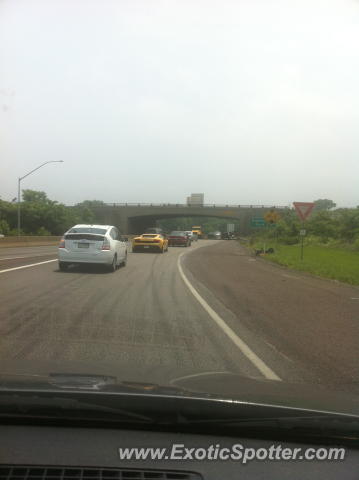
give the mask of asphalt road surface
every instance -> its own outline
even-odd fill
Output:
[[[237,242],[203,240],[193,244],[191,248],[171,247],[168,253],[130,253],[127,266],[112,273],[98,267],[74,267],[65,272],[58,271],[55,247],[4,248],[0,250],[0,357],[1,373],[45,374],[50,372],[95,373],[115,375],[121,380],[148,381],[164,384],[183,375],[211,372],[230,371],[253,377],[304,383],[342,384],[345,389],[357,391],[359,375],[359,314],[359,289],[288,271],[251,258]]]

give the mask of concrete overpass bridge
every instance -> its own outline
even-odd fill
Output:
[[[228,220],[228,224],[235,220],[239,221],[240,229],[240,233],[245,234],[249,233],[251,229],[250,223],[252,217],[261,217],[268,211],[275,210],[279,213],[289,208],[284,206],[248,205],[227,205],[205,204],[200,206],[181,204],[172,204],[126,203],[118,204],[115,203],[95,208],[96,217],[96,221],[100,223],[104,223],[118,226],[123,234],[139,234],[144,232],[146,228],[155,226],[157,220],[182,217],[214,217]]]

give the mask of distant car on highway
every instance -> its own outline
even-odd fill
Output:
[[[107,225],[91,225],[79,224],[71,228],[65,233],[60,242],[58,250],[58,258],[60,270],[66,270],[70,264],[98,264],[107,266],[112,273],[121,265],[125,266],[127,262],[127,238],[123,237],[115,226]]]
[[[222,237],[221,232],[217,231],[213,231],[215,232],[209,232],[208,235],[208,239],[221,239]]]
[[[192,226],[192,232],[196,235],[197,235],[198,238],[202,238],[203,237],[203,233],[202,228],[201,226]]]
[[[168,236],[168,242],[169,246],[182,246],[187,247],[191,245],[191,241],[189,237],[186,232],[187,231],[172,231]]]
[[[196,241],[198,240],[198,236],[191,231],[185,231],[185,232],[189,237],[191,239],[191,243],[192,241]]]
[[[232,232],[222,232],[221,235],[222,240],[234,240],[236,237],[234,233]]]
[[[163,234],[155,233],[146,233],[136,237],[132,239],[132,252],[149,251],[156,251],[160,253],[164,253],[168,251],[168,241],[167,237]]]

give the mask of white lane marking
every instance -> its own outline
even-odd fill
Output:
[[[197,291],[192,285],[185,275],[180,262],[184,252],[178,257],[177,264],[181,276],[184,282],[190,291],[197,300],[209,315],[215,322],[242,352],[255,366],[263,375],[264,377],[268,379],[280,381],[282,379],[257,356],[243,340],[237,336],[237,335],[225,322],[210,306]]]
[[[359,297],[352,297],[349,299],[354,300],[359,300]]]
[[[293,360],[286,355],[282,352],[277,349],[274,345],[264,340],[265,343],[274,350],[275,350],[276,353],[282,356],[287,360],[293,363]]]
[[[11,268],[2,270],[0,270],[0,274],[3,273],[5,273],[11,271],[28,268],[48,263],[57,261],[57,259],[51,259],[53,260],[49,260],[32,264],[16,267]]]
[[[31,256],[20,256],[16,257],[0,257],[0,261],[3,260],[21,259],[22,258],[31,258]]]
[[[232,375],[232,372],[224,371],[211,371],[209,372],[205,372],[193,374],[188,375],[177,378],[170,380],[170,384],[174,384],[179,381],[195,378],[203,376],[209,376],[221,374],[227,374]]]
[[[21,259],[26,258],[35,258],[39,257],[48,256],[54,253],[52,252],[50,253],[39,254],[31,255],[22,256],[12,257],[0,257],[0,261],[5,260]]]

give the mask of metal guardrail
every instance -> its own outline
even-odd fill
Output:
[[[224,204],[207,204],[195,205],[181,204],[159,203],[105,203],[106,206],[111,206],[118,207],[116,206],[135,207],[163,207],[186,208],[247,208],[252,208],[275,209],[286,209],[290,207],[286,206],[262,205],[256,205]]]
[[[0,239],[0,248],[9,246],[13,247],[20,246],[29,246],[33,245],[35,246],[56,245],[60,240],[62,236],[35,236],[37,235],[30,236],[25,235],[21,236],[7,236]]]

